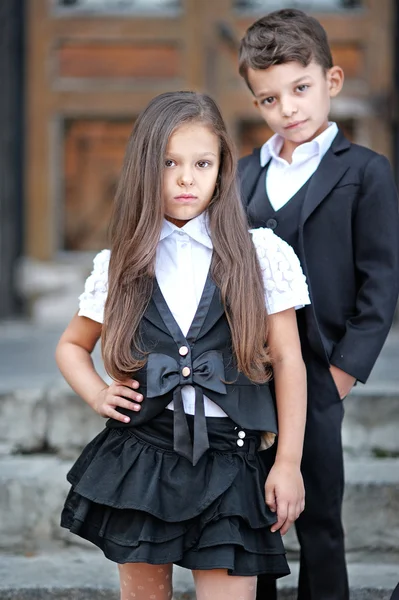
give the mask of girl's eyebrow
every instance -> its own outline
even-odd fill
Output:
[[[212,156],[217,158],[218,155],[210,151],[203,151],[205,152],[200,152],[196,154],[197,157],[204,156]],[[166,155],[169,156],[181,157],[181,156],[185,157],[186,156],[185,154],[181,154],[171,151],[170,152],[166,152]]]

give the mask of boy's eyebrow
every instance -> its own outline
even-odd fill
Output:
[[[294,85],[299,83],[305,79],[312,79],[311,75],[309,74],[305,74],[290,83],[290,85]],[[268,96],[273,96],[277,93],[266,90],[264,91],[256,92],[255,97]]]
[[[302,76],[292,82],[294,84],[298,83],[303,80],[312,77],[308,74],[306,74]]]

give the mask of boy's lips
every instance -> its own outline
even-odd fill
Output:
[[[284,127],[284,129],[294,129],[306,123],[307,121],[307,119],[299,121],[298,121],[291,123]]]

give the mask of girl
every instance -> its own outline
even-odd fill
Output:
[[[129,143],[117,193],[111,228],[111,250],[98,253],[80,301],[80,309],[61,337],[56,352],[58,365],[69,384],[97,413],[108,418],[105,429],[85,449],[67,476],[72,486],[62,514],[62,525],[100,547],[108,558],[119,564],[122,600],[165,600],[172,597],[171,571],[174,563],[193,570],[198,600],[254,600],[257,574],[267,573],[276,578],[289,573],[281,537],[304,508],[304,493],[300,469],[306,405],[305,369],[301,357],[294,307],[309,303],[305,278],[291,248],[266,228],[248,232],[236,185],[236,164],[233,147],[216,104],[207,96],[189,92],[165,93],[152,100],[137,121]],[[278,451],[270,473],[266,473],[257,453],[261,443],[269,446],[277,430],[274,404],[267,384],[273,364],[279,431]],[[95,371],[90,355],[101,335],[104,364],[113,382],[108,386]],[[136,392],[132,374],[141,388]]]

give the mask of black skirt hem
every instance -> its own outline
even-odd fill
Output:
[[[263,461],[256,450],[259,446],[260,432],[240,431],[230,419],[209,419],[208,432],[211,448],[195,466],[169,449],[168,444],[173,445],[171,411],[166,413],[137,430],[105,429],[84,450],[66,477],[72,486],[65,503],[61,519],[61,526],[98,546],[109,559],[119,564],[131,563],[166,564],[173,563],[192,570],[226,569],[230,575],[253,576],[265,573],[277,579],[290,573],[281,536],[269,530],[277,519],[265,503],[264,488],[267,474]],[[160,438],[165,448],[159,446]]]

